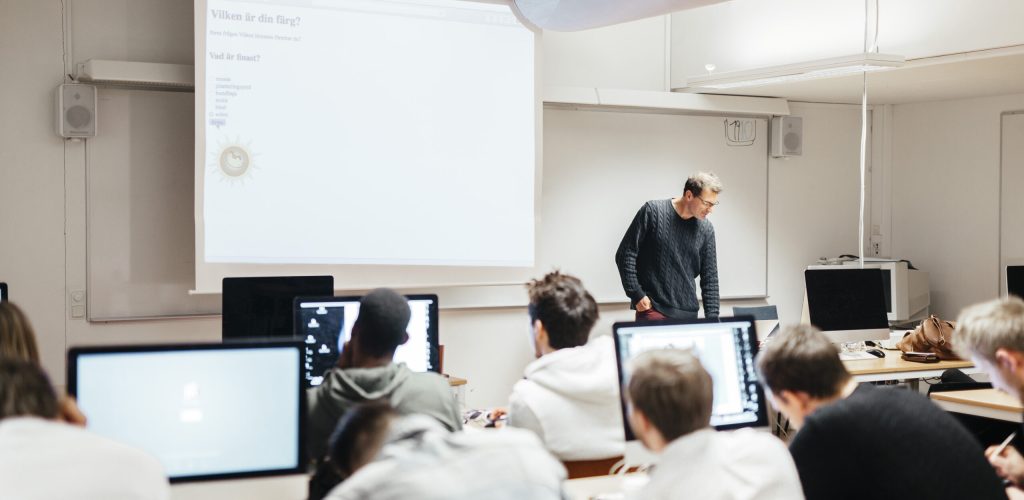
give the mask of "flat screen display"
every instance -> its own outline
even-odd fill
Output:
[[[344,297],[300,297],[295,299],[294,316],[295,336],[305,343],[305,357],[304,361],[305,379],[310,387],[321,384],[325,372],[335,366],[345,343],[351,338],[352,328],[358,316],[361,296]],[[438,300],[436,295],[406,295],[412,313],[408,329],[409,340],[397,349],[394,358],[395,362],[403,362],[413,371],[423,372],[430,371],[439,372]]]
[[[1024,298],[1024,265],[1020,266],[1007,266],[1006,271],[1006,282],[1008,295]]]
[[[90,431],[149,452],[160,460],[172,482],[190,480],[282,474],[306,471],[303,457],[304,395],[301,366],[303,343],[290,341],[236,344],[75,348],[69,352],[68,389],[88,419],[87,427]]]
[[[810,323],[823,331],[835,331],[888,329],[887,309],[885,295],[885,285],[882,269],[810,269],[805,271],[805,277]]]
[[[643,322],[615,323],[614,332],[621,387],[628,387],[630,375],[630,361],[639,354],[649,350],[671,348],[692,349],[711,376],[714,386],[711,425],[720,430],[743,427],[768,425],[764,395],[755,370],[754,361],[757,351],[757,339],[754,321],[749,316],[716,320],[674,320],[652,323]],[[623,396],[623,418],[627,440],[634,439],[626,412],[626,400]]]
[[[222,339],[272,338],[289,338],[293,337],[292,318],[292,311],[294,299],[299,296],[326,296],[333,295],[333,276],[294,276],[292,277],[262,277],[224,278],[222,285]]]

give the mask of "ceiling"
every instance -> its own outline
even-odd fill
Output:
[[[901,68],[871,73],[866,77],[869,104],[896,104],[1024,93],[1024,46],[910,60]],[[860,75],[716,91],[702,89],[700,93],[717,93],[733,95],[783,97],[792,101],[838,103],[861,103],[863,79]]]

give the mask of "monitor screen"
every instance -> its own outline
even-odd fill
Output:
[[[324,373],[336,364],[345,342],[350,339],[352,328],[358,316],[361,296],[346,297],[300,297],[295,299],[294,316],[295,336],[305,343],[305,378],[310,387],[322,384]],[[408,328],[409,340],[397,349],[394,358],[395,362],[404,362],[411,370],[422,372],[430,371],[439,372],[438,300],[436,295],[406,295],[412,312]]]
[[[617,359],[621,387],[628,387],[630,362],[637,355],[650,349],[675,348],[693,349],[712,378],[714,386],[711,425],[720,430],[744,427],[768,425],[764,395],[755,370],[754,360],[757,352],[757,338],[753,319],[748,316],[716,320],[672,320],[654,323],[615,323],[614,330]],[[634,439],[626,412],[626,399],[623,395],[623,414],[627,441]]]
[[[303,345],[298,341],[260,343],[74,348],[69,352],[68,389],[88,419],[87,428],[96,433],[149,452],[160,460],[172,481],[295,473],[306,471],[303,457],[304,393],[300,367]]]
[[[864,269],[810,269],[805,271],[805,279],[810,323],[825,332],[834,331],[872,330],[884,329],[887,338],[888,328],[882,269]]]
[[[1006,282],[1008,295],[1024,298],[1024,265],[1019,265],[1015,266],[1006,266]]]
[[[8,291],[8,287],[7,283],[0,282],[0,302],[8,301],[9,300]]]
[[[270,338],[289,338],[293,336],[292,314],[294,299],[299,296],[326,296],[333,295],[333,276],[304,276],[300,277],[266,277],[224,278],[222,285],[222,339]]]

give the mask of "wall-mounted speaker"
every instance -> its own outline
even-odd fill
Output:
[[[97,94],[95,86],[80,84],[62,84],[56,90],[56,122],[57,134],[66,138],[81,138],[94,137],[96,133],[96,122]]]
[[[803,138],[802,125],[802,117],[794,116],[781,116],[772,118],[770,153],[772,157],[781,157],[798,156],[802,155]]]

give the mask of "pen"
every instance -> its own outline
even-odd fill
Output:
[[[992,454],[994,456],[999,456],[1006,447],[1016,436],[1017,432],[1014,431],[996,448]]]

